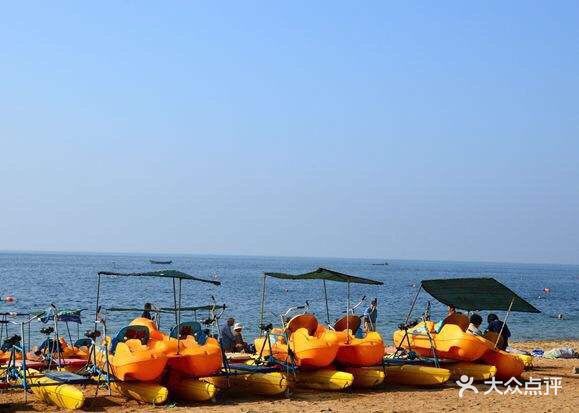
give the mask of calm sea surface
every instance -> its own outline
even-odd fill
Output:
[[[579,266],[557,265],[478,263],[390,260],[388,266],[371,265],[378,260],[359,259],[299,258],[224,256],[95,254],[35,253],[0,253],[0,296],[13,295],[18,299],[14,305],[0,304],[0,311],[29,311],[46,309],[52,302],[63,308],[85,308],[81,333],[90,327],[94,318],[97,272],[110,270],[121,272],[149,271],[171,268],[204,278],[217,278],[222,282],[222,286],[187,281],[183,282],[183,307],[210,304],[212,294],[219,303],[226,303],[228,307],[224,316],[232,316],[245,325],[246,339],[256,336],[259,317],[262,275],[264,271],[299,273],[323,267],[354,275],[370,277],[384,282],[383,286],[351,285],[352,301],[357,301],[365,294],[367,298],[366,305],[373,296],[379,299],[378,328],[389,342],[396,326],[403,321],[421,280],[435,278],[491,276],[501,281],[541,310],[542,314],[511,314],[508,323],[515,339],[568,338],[579,338]],[[172,285],[171,280],[158,278],[104,277],[101,287],[101,302],[104,308],[134,306],[141,307],[145,301],[160,306],[173,306]],[[266,317],[272,323],[280,319],[273,314],[283,313],[290,306],[301,305],[308,299],[312,310],[322,321],[325,317],[322,281],[287,281],[268,279]],[[342,315],[346,307],[346,284],[328,283],[330,314],[332,320]],[[414,313],[417,317],[424,309],[427,301],[431,299],[433,319],[439,318],[445,311],[444,307],[422,291]],[[129,322],[137,314],[110,312],[106,313],[110,332],[116,330]],[[163,266],[149,264],[148,258],[173,260],[173,265]],[[38,340],[41,323],[32,324],[33,341]],[[171,323],[171,315],[163,315],[161,322],[166,329]],[[562,312],[565,318],[559,321],[553,317]],[[545,287],[550,288],[550,293],[542,292]],[[76,334],[76,325],[71,330]],[[357,312],[362,313],[364,305]]]

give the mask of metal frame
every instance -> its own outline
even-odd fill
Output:
[[[260,309],[260,322],[258,328],[260,329],[259,333],[262,334],[261,327],[264,321],[265,304],[266,296],[266,280],[268,276],[267,273],[263,273],[262,289]],[[321,279],[323,282],[324,299],[325,303],[326,317],[327,324],[330,325],[329,307],[328,302],[328,297],[326,283],[326,279]],[[350,304],[351,299],[350,288],[351,281],[334,281],[337,282],[346,282],[347,286],[347,298],[346,315],[349,315],[351,307]],[[316,279],[299,279],[299,281],[311,281]],[[347,319],[347,329],[349,326],[349,319]],[[289,279],[283,278],[277,278],[287,281]],[[382,285],[381,281],[380,284],[375,285]],[[366,285],[372,285],[371,283]]]
[[[15,315],[26,315],[31,317],[24,321],[19,322],[8,320],[6,322],[15,325],[19,325],[21,334],[20,345],[14,344],[11,349],[9,360],[3,372],[4,377],[4,381],[8,384],[8,388],[21,388],[24,392],[24,402],[28,403],[28,390],[33,387],[46,387],[59,386],[65,384],[54,379],[55,383],[30,383],[29,379],[33,377],[46,377],[46,375],[35,376],[31,376],[28,371],[27,360],[27,352],[29,348],[26,343],[25,328],[27,324],[29,334],[28,339],[28,343],[30,340],[30,324],[41,317],[42,313],[37,314],[23,313]],[[96,391],[98,394],[98,388],[101,382],[100,375],[98,380],[94,380],[90,378],[85,377],[81,384],[96,384]],[[21,366],[16,365],[17,360],[16,353],[21,352]],[[17,384],[11,384],[10,381],[21,381]],[[54,303],[52,306],[55,308]]]
[[[96,301],[95,324],[95,330],[97,330],[97,323],[100,306],[100,294],[101,276],[104,275],[137,276],[139,274],[149,274],[148,277],[154,277],[171,278],[173,286],[173,296],[176,326],[180,326],[181,314],[182,284],[183,277],[154,275],[157,273],[162,273],[162,271],[158,271],[137,273],[110,273],[101,271],[97,273],[97,292]],[[201,279],[189,276],[192,281],[198,281],[210,283],[216,285],[222,284],[218,281]],[[177,354],[179,354],[180,348],[179,344],[180,340],[180,336],[178,333],[177,340]],[[174,282],[178,278],[178,283]]]
[[[513,292],[513,295],[511,299],[506,313],[505,318],[502,324],[496,340],[493,344],[493,348],[496,349],[501,338],[503,330],[505,326],[512,309],[512,307],[517,297],[516,293]],[[408,335],[408,330],[409,329],[405,328],[405,332],[399,344],[394,343],[396,350],[394,358],[402,348],[402,343],[407,339],[408,345],[408,349],[412,352],[412,347]],[[404,326],[407,326],[411,315],[417,301],[419,295],[423,288],[421,283],[420,286],[414,297],[409,311],[404,322]],[[428,336],[436,367],[439,367],[439,361],[435,344],[432,336],[427,329],[426,333]],[[424,318],[423,316],[423,321],[427,321]]]

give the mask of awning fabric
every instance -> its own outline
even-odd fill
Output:
[[[81,318],[81,313],[85,309],[65,309],[61,310],[58,310],[58,315],[57,317],[58,321],[67,322],[71,322],[80,324],[82,323]],[[54,320],[54,310],[51,308],[43,312],[40,319],[43,323],[47,323]]]
[[[191,311],[210,310],[214,308],[217,309],[222,309],[226,308],[226,304],[217,305],[216,306],[210,305],[191,307],[184,307],[178,308],[182,312]],[[107,311],[118,312],[134,312],[145,311],[145,308],[129,307],[113,307],[107,309]],[[156,310],[154,309],[150,309],[147,311],[153,312],[174,313],[176,310],[170,307],[163,307]]]
[[[383,285],[383,282],[365,278],[349,275],[323,268],[318,268],[317,270],[307,273],[294,275],[294,274],[271,272],[264,272],[265,276],[281,279],[290,280],[325,280],[329,281],[376,285]]]
[[[223,309],[227,308],[225,304],[221,304],[223,305],[214,305],[216,306],[210,305],[199,306],[181,307],[177,309],[182,312],[185,311],[197,311],[206,310],[219,309]],[[175,312],[175,309],[170,307],[164,307],[160,309],[163,311],[171,312]]]
[[[99,275],[112,276],[125,276],[148,277],[157,277],[177,279],[190,280],[214,284],[215,285],[222,285],[219,281],[198,278],[182,272],[174,270],[163,270],[159,271],[145,272],[121,273],[117,272],[102,271],[98,273]]]
[[[512,299],[514,300],[510,311],[534,313],[540,313],[540,311],[507,287],[493,278],[456,278],[452,279],[435,279],[422,281],[422,288],[443,304],[455,306],[456,308],[469,311],[484,310],[508,310]]]

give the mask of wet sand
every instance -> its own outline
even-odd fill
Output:
[[[257,396],[233,397],[225,393],[220,395],[216,403],[196,404],[185,404],[178,402],[169,402],[164,406],[154,406],[146,405],[117,396],[107,396],[105,390],[100,390],[99,398],[94,398],[94,387],[87,389],[87,399],[83,410],[90,411],[123,412],[145,412],[169,409],[173,411],[212,412],[344,412],[362,411],[370,413],[387,412],[479,411],[492,412],[522,411],[529,412],[579,412],[579,375],[572,374],[573,369],[579,366],[579,359],[556,360],[536,359],[534,369],[523,373],[523,379],[535,378],[562,377],[562,388],[558,390],[558,395],[532,395],[516,394],[500,395],[495,392],[488,395],[481,394],[490,387],[483,384],[477,386],[479,393],[466,392],[463,399],[458,397],[458,385],[450,382],[441,387],[424,389],[398,386],[388,386],[370,391],[352,391],[337,393],[296,390],[290,398],[279,398],[269,399]],[[0,392],[0,412],[25,411],[55,411],[59,409],[35,401],[33,396],[29,395],[29,402],[25,405],[22,391]],[[579,351],[579,340],[554,340],[517,343],[512,343],[513,347],[525,350],[540,348],[547,350],[558,347],[571,347]]]

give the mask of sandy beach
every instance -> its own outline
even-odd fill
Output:
[[[549,412],[563,411],[574,412],[579,410],[579,375],[573,375],[573,369],[579,366],[579,359],[535,359],[534,368],[524,373],[522,379],[559,377],[563,380],[557,395],[500,394],[493,392],[487,395],[482,394],[490,387],[484,384],[476,385],[480,393],[466,392],[463,398],[458,397],[458,385],[450,382],[441,387],[424,389],[398,386],[389,386],[369,391],[351,391],[339,393],[319,392],[304,390],[296,390],[290,398],[278,398],[270,399],[254,396],[236,396],[221,394],[216,403],[198,404],[186,404],[170,401],[164,406],[154,406],[146,405],[117,396],[106,396],[103,389],[97,399],[93,397],[94,388],[87,389],[87,398],[84,411],[131,412],[146,412],[167,409],[173,411],[218,412],[348,412],[360,410],[373,413],[384,412],[435,411],[472,411],[503,412],[508,411]],[[36,402],[33,396],[29,396],[29,402],[25,405],[22,392],[11,391],[0,394],[0,412],[27,411],[58,411],[55,407]],[[524,350],[537,348],[549,349],[559,347],[579,348],[579,340],[513,342],[514,347]]]

